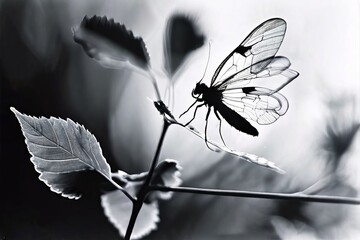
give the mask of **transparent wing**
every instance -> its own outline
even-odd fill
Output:
[[[279,56],[269,59],[265,59],[229,76],[221,82],[214,85],[218,90],[223,90],[237,89],[246,86],[251,82],[251,85],[254,86],[263,87],[271,89],[275,92],[280,90],[299,75],[296,71],[289,69],[291,64],[289,59],[283,56]],[[253,66],[262,65],[267,61],[267,65],[260,72],[254,73],[251,70]]]
[[[275,56],[283,40],[286,30],[286,23],[283,19],[277,18],[273,18],[264,22],[258,26],[245,38],[243,42],[228,55],[221,63],[216,70],[211,81],[211,86],[221,83],[223,80],[240,71],[251,66],[249,70],[253,73],[257,73],[262,71],[265,66],[271,62],[271,58]],[[261,64],[254,64],[261,62]]]
[[[298,76],[299,73],[289,68],[291,62],[285,57],[278,56],[272,59],[272,61],[260,72],[256,74],[251,72],[250,67],[247,68],[231,76],[218,86],[217,87],[221,92],[222,90],[224,104],[231,108],[245,118],[250,119],[262,125],[273,123],[275,121],[281,116],[285,114],[288,108],[288,100],[281,94],[278,91],[284,87]],[[252,86],[247,86],[250,82]]]
[[[286,113],[289,105],[287,99],[281,94],[270,89],[258,87],[244,87],[246,88],[233,89],[223,92],[223,103],[235,111],[243,117],[254,121],[261,125],[266,125],[275,122],[278,118]]]

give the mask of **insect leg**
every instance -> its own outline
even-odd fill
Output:
[[[221,128],[222,124],[222,120],[219,115],[217,111],[216,110],[215,108],[214,110],[215,116],[218,118],[219,122],[219,134],[224,145],[225,147],[226,145],[222,135]]]
[[[196,106],[192,119],[187,123],[184,125],[187,126],[188,125],[195,119],[196,113],[199,107],[201,107],[205,105],[205,103],[203,103],[201,104],[197,106]]]
[[[210,114],[211,108],[212,107],[209,107],[206,115],[205,122],[206,120],[205,127],[205,141],[206,145],[210,150],[215,151],[217,150],[211,148],[208,143],[207,136],[207,135],[208,119]]]
[[[197,102],[197,100],[195,100],[193,104],[191,104],[189,108],[178,117],[180,118],[190,110]]]

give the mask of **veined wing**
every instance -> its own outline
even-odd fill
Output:
[[[228,55],[221,63],[216,70],[211,81],[211,86],[221,83],[225,79],[241,70],[250,66],[251,73],[257,73],[262,71],[270,62],[272,57],[274,57],[281,45],[286,31],[286,23],[283,19],[277,18],[273,18],[264,22],[258,26],[245,38],[243,42]],[[262,62],[260,64],[254,64]]]
[[[275,122],[278,118],[286,113],[289,105],[287,99],[281,94],[270,89],[258,87],[247,87],[243,88],[235,89],[228,90],[223,92],[223,103],[246,119],[249,119],[254,121],[261,125],[266,125]]]
[[[289,69],[290,61],[285,57],[280,56],[272,58],[272,61],[260,72],[256,74],[251,72],[250,67],[239,72],[230,77],[216,87],[222,92],[224,104],[231,108],[245,118],[255,121],[259,124],[264,125],[272,123],[285,114],[288,108],[288,100],[278,91],[281,89],[293,80],[299,75],[296,71]],[[251,82],[251,86],[243,86]]]
[[[250,66],[232,75],[215,85],[214,86],[219,90],[226,91],[224,90],[238,89],[247,86],[251,81],[251,85],[255,87],[264,87],[270,89],[274,92],[277,92],[285,86],[299,75],[296,71],[289,69],[291,64],[288,58],[282,56],[272,57],[270,62],[263,68],[261,72],[253,73]],[[261,65],[265,62],[270,61],[267,59],[253,65]]]

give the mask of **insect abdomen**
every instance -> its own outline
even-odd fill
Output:
[[[256,128],[251,125],[248,121],[233,110],[228,107],[224,104],[222,104],[217,106],[215,110],[219,112],[222,117],[232,126],[238,130],[253,136],[258,136],[258,132]]]

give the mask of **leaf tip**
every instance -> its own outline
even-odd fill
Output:
[[[10,110],[16,115],[20,114],[20,112],[15,109],[17,108],[11,107],[10,106]]]
[[[286,173],[286,171],[282,169],[275,166],[276,167],[273,167],[274,170],[280,174],[285,175]]]

